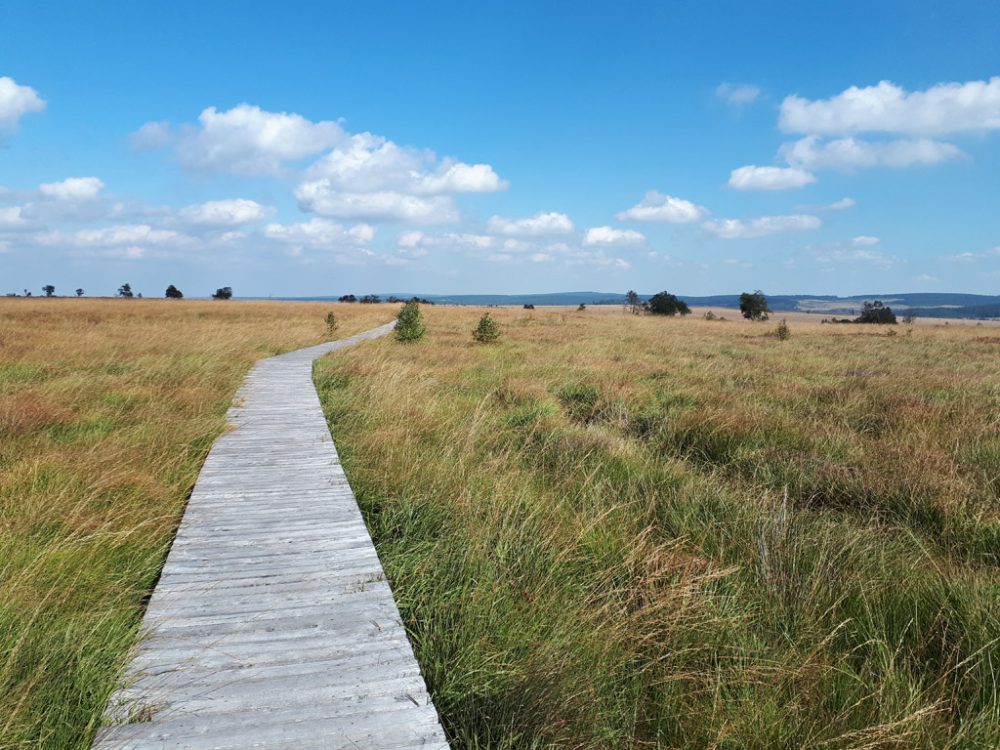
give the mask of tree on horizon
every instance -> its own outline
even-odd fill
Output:
[[[75,291],[77,297],[81,297],[83,296],[85,292],[83,288],[77,288]]]
[[[46,297],[53,297],[55,293],[55,289],[54,285],[49,284],[42,286],[42,290],[45,294]]]
[[[165,297],[169,299],[182,299],[184,295],[175,285],[171,284],[167,288],[165,292]]]
[[[214,292],[211,299],[222,300],[228,300],[232,298],[233,292],[231,287],[225,286],[227,287],[218,288],[215,293]]]
[[[752,293],[746,292],[741,293],[739,302],[739,306],[742,316],[747,319],[755,321],[766,321],[771,310],[768,305],[766,297],[760,289]]]
[[[871,324],[897,324],[897,320],[895,315],[889,306],[885,306],[879,299],[874,301],[866,301],[863,303],[861,315],[855,319],[854,323]]]
[[[117,295],[120,297],[128,299],[132,299],[134,295],[132,291],[130,283],[125,283],[118,288]]]
[[[626,294],[626,298],[625,307],[633,314],[637,315],[643,313],[641,300],[638,294],[633,290],[629,290]]]
[[[665,291],[661,291],[650,298],[646,306],[650,313],[656,315],[674,316],[678,314],[682,315],[688,315],[691,311],[688,305],[673,294],[669,293]]]

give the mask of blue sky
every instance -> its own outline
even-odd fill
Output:
[[[106,295],[126,280],[150,297],[172,283],[194,297],[228,284],[241,295],[314,295],[377,291],[434,293],[661,290],[700,295],[760,288],[773,293],[863,293],[917,291],[1000,292],[1000,5],[994,2],[920,3],[377,3],[32,3],[6,1],[0,13],[0,292],[55,286]]]

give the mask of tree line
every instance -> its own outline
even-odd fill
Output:
[[[115,296],[126,299],[143,298],[143,293],[134,292],[130,283],[126,282],[117,289]],[[219,288],[211,295],[211,299],[226,300],[231,299],[233,295],[233,289],[227,286]],[[175,285],[169,284],[164,295],[166,299],[181,299],[185,296]],[[50,298],[56,296],[56,286],[48,284],[41,287],[44,296]],[[7,293],[6,297],[33,297],[32,291],[24,289],[23,294]],[[82,287],[74,290],[75,297],[81,297],[85,295],[85,291]]]
[[[685,302],[669,292],[661,291],[644,301],[633,289],[626,292],[625,309],[636,315],[650,314],[670,316],[691,314],[691,310]],[[891,308],[880,300],[864,301],[860,315],[853,319],[832,319],[832,323],[885,324],[897,324],[897,319]],[[739,299],[739,307],[742,317],[755,321],[767,321],[771,312],[766,296],[760,289],[753,292],[742,292]],[[912,323],[913,315],[907,315],[903,322]]]

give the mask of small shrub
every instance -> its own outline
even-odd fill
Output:
[[[397,323],[395,331],[395,336],[398,341],[416,341],[420,339],[424,336],[425,330],[419,305],[415,300],[410,300],[404,304],[397,317]]]
[[[580,303],[577,309],[578,312],[586,311],[586,306],[584,303]]]
[[[327,336],[332,337],[335,331],[339,327],[335,315],[332,311],[327,313],[325,320]]]
[[[472,333],[474,340],[481,343],[491,343],[495,341],[499,338],[501,333],[499,324],[492,318],[489,313],[484,313],[477,326]]]
[[[780,340],[786,340],[791,337],[791,333],[785,319],[782,319],[776,329],[775,333],[776,337]]]

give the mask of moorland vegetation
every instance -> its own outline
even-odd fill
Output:
[[[922,325],[906,336],[887,336],[880,326],[828,326],[789,320],[784,341],[760,323],[624,315],[620,307],[593,311],[499,309],[489,313],[504,333],[492,346],[479,346],[468,335],[481,311],[435,307],[419,348],[382,340],[319,361],[316,380],[334,435],[454,748],[813,748],[817,750],[1000,747],[998,668],[1000,661],[1000,425],[1000,341],[988,328]]]
[[[155,582],[203,459],[225,424],[225,414],[240,383],[255,360],[326,340],[331,334],[324,318],[331,304],[146,300],[130,303],[112,300],[0,299],[0,749],[87,748],[136,633],[144,601]],[[337,335],[347,336],[388,322],[388,310],[335,304]]]

